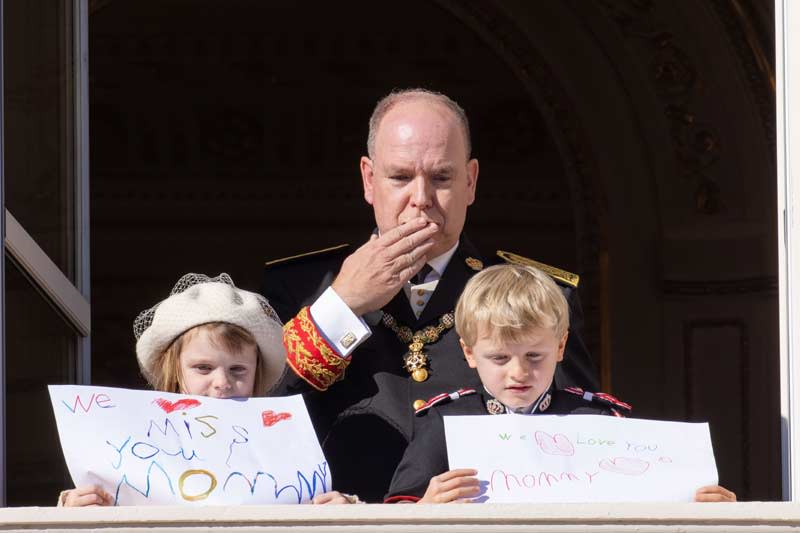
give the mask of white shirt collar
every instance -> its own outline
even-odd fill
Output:
[[[506,413],[512,413],[528,415],[534,413],[547,394],[550,393],[551,388],[553,384],[553,380],[551,378],[551,382],[547,388],[539,397],[535,402],[527,406],[519,408],[512,408],[504,404],[503,405]],[[493,398],[497,398],[488,390],[484,384],[483,386],[484,390]]]
[[[453,247],[444,253],[428,261],[428,264],[435,270],[439,277],[441,277],[446,268],[455,252],[458,246],[460,241],[457,241]]]

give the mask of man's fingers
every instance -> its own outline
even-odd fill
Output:
[[[425,265],[426,255],[433,245],[429,237],[438,230],[436,224],[429,224],[423,217],[408,222],[378,237],[373,237],[345,259],[339,272],[331,286],[336,293],[355,314],[360,315],[379,309],[391,300],[405,283]],[[414,233],[413,238],[396,248],[389,249],[389,244]]]
[[[388,246],[392,245],[408,236],[425,228],[430,223],[422,217],[417,217],[392,229],[381,235],[381,240]]]
[[[414,262],[403,268],[397,272],[397,277],[400,283],[404,283],[412,278],[416,273],[420,271],[427,261],[427,256],[423,254],[414,261]]]
[[[432,241],[432,237],[439,231],[439,226],[434,223],[429,223],[418,230],[403,236],[402,238],[397,239],[392,242],[386,241],[386,250],[389,257],[397,257],[401,255],[417,249]]]

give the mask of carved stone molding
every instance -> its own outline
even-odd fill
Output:
[[[765,49],[763,42],[763,36],[759,36],[753,22],[750,18],[742,0],[712,0],[711,2],[722,23],[745,73],[745,77],[759,112],[763,128],[763,134],[772,152],[776,153],[775,90],[774,57],[770,51]]]
[[[507,63],[530,95],[533,102],[543,115],[560,150],[568,177],[576,223],[578,258],[581,273],[596,272],[598,268],[598,249],[605,240],[604,206],[600,203],[591,147],[588,137],[573,104],[550,67],[516,23],[492,2],[460,2],[456,0],[434,0],[440,5],[472,29]]]
[[[520,81],[543,117],[558,148],[568,182],[576,237],[577,268],[582,278],[581,291],[583,295],[585,316],[584,333],[591,350],[598,354],[602,375],[610,375],[611,361],[610,352],[602,347],[610,347],[610,339],[601,339],[601,332],[609,330],[608,302],[601,299],[606,273],[601,268],[600,254],[608,248],[606,204],[588,134],[576,109],[556,74],[515,21],[493,2],[463,2],[456,0],[433,0],[470,28],[502,58]]]
[[[682,178],[690,180],[694,188],[693,206],[697,212],[709,215],[720,213],[725,208],[719,184],[722,178],[714,173],[718,168],[720,135],[717,129],[697,108],[695,101],[703,89],[699,79],[696,62],[670,31],[668,26],[654,15],[655,0],[601,0],[600,4],[619,27],[626,39],[643,57],[653,87],[663,107],[663,112],[669,123],[675,162]]]

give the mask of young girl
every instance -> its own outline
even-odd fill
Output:
[[[134,322],[137,358],[143,374],[154,390],[219,398],[239,398],[266,395],[284,372],[286,358],[282,340],[282,324],[263,296],[237,288],[230,277],[224,273],[214,278],[190,273],[180,279],[166,299],[141,313]],[[61,492],[58,506],[113,505],[113,497],[99,486],[85,486]],[[333,491],[316,496],[312,503],[357,503],[357,497]]]

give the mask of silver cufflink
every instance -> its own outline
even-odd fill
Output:
[[[353,342],[354,344],[356,340],[356,336],[354,333],[350,332],[343,336],[340,341],[340,344],[346,349],[353,345]]]

